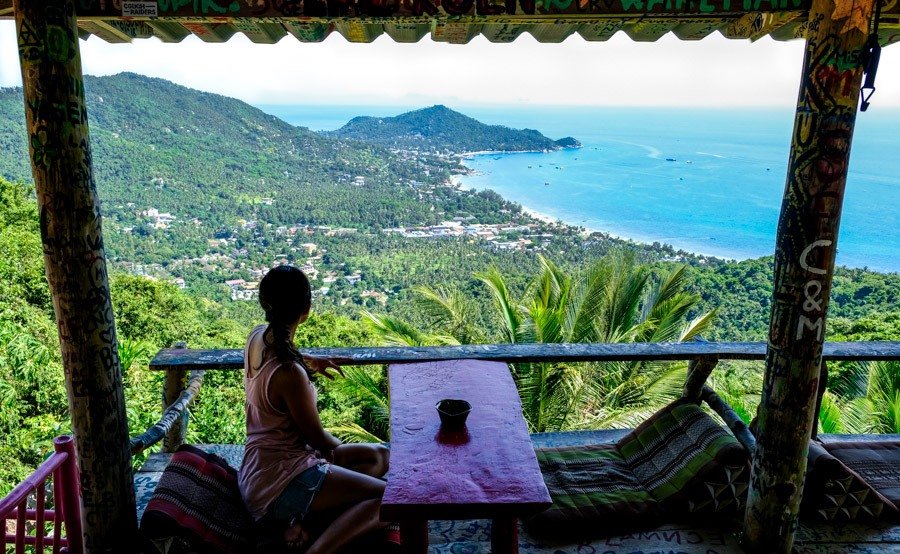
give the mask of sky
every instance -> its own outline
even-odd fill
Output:
[[[384,34],[371,44],[353,44],[334,32],[323,43],[301,43],[289,35],[275,45],[255,45],[239,33],[225,44],[206,44],[191,35],[180,44],[165,44],[155,39],[139,39],[130,44],[109,44],[96,37],[80,42],[83,68],[85,74],[107,75],[128,71],[164,78],[189,87],[235,97],[252,104],[279,104],[411,106],[441,103],[457,106],[474,105],[721,107],[738,106],[790,107],[795,105],[803,54],[803,40],[780,42],[765,37],[756,42],[726,39],[717,33],[700,41],[680,41],[670,33],[655,43],[638,43],[620,32],[605,42],[588,42],[575,35],[560,44],[541,44],[525,33],[511,44],[494,44],[479,36],[466,45],[439,44],[426,37],[416,44],[398,44]],[[872,106],[900,107],[900,44],[883,50]],[[0,21],[0,86],[21,86],[21,80],[13,21]]]

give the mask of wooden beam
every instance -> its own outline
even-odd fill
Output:
[[[131,550],[137,538],[135,502],[122,379],[104,249],[99,201],[92,171],[90,144],[74,0],[15,0],[17,36],[22,73],[29,147],[38,206],[46,275],[52,294],[67,388],[71,423],[75,438],[81,477],[85,546],[86,552],[123,552]]]
[[[154,445],[164,439],[163,452],[174,452],[175,448],[170,448],[172,443],[169,437],[173,428],[177,426],[181,428],[179,432],[180,441],[178,445],[182,444],[187,425],[188,407],[200,390],[205,372],[201,370],[196,370],[191,372],[187,385],[178,396],[175,401],[166,405],[160,420],[139,436],[130,439],[130,449],[133,456]]]
[[[211,22],[245,19],[261,22],[283,20],[307,21],[312,20],[327,20],[336,21],[354,19],[361,21],[379,19],[381,23],[390,23],[402,18],[429,18],[450,19],[466,23],[489,22],[493,19],[517,18],[521,20],[538,19],[551,20],[561,17],[575,17],[587,20],[607,16],[679,18],[686,15],[702,17],[733,17],[749,13],[808,12],[812,0],[666,0],[549,0],[538,2],[534,0],[423,0],[395,1],[374,3],[368,0],[346,0],[339,2],[320,0],[265,2],[254,0],[229,1],[225,0],[158,1],[156,16],[142,15],[126,18],[133,20],[190,20]],[[78,0],[77,17],[110,18],[123,19],[121,1],[99,0]],[[1,11],[9,0],[0,0]]]
[[[699,404],[701,400],[703,389],[709,376],[716,366],[718,362],[717,358],[713,356],[694,359],[689,363],[687,375],[683,389],[682,397]]]
[[[757,447],[754,456],[743,538],[745,548],[752,552],[778,553],[791,551],[805,475],[808,443],[814,421],[819,376],[844,189],[863,70],[860,56],[867,38],[875,0],[814,0],[809,15],[807,40],[786,185],[776,239],[773,299],[762,399],[757,418]]]
[[[700,359],[765,360],[766,343],[735,343],[689,342],[683,343],[577,344],[520,344],[470,345],[439,347],[389,347],[317,348],[301,349],[305,354],[332,359],[344,365],[359,365],[468,359],[494,360],[514,363],[535,362],[639,361],[671,361]],[[195,350],[178,348],[160,350],[150,363],[150,370],[242,369],[243,365],[243,351],[239,349]],[[900,342],[846,342],[842,343],[826,343],[822,357],[829,360],[900,360]]]

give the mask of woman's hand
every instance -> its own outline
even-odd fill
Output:
[[[313,374],[318,373],[329,379],[333,380],[336,376],[333,374],[339,374],[344,377],[343,371],[339,365],[330,359],[310,356],[303,354],[302,356],[303,362],[307,369]],[[333,372],[335,373],[329,373],[329,370]]]

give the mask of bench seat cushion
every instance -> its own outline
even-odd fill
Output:
[[[613,444],[537,449],[536,456],[553,502],[552,506],[531,520],[531,525],[545,531],[566,530],[598,523],[607,524],[614,521],[643,520],[655,519],[658,514],[658,503],[636,479]]]
[[[660,410],[619,441],[617,446],[628,467],[632,470],[635,476],[666,511],[676,516],[702,513],[737,514],[742,508],[749,480],[750,459],[746,451],[734,437],[696,404],[679,400]]]
[[[619,530],[623,527],[649,527],[663,518],[673,520],[702,516],[728,517],[742,514],[749,478],[749,456],[737,440],[698,406],[684,401],[676,401],[660,410],[614,445],[607,444],[575,447],[536,449],[537,458],[553,502],[551,507],[530,522],[540,530],[567,530],[580,526],[583,530],[602,531]]]
[[[827,443],[824,448],[833,456],[865,480],[865,482],[894,504],[894,506],[900,507],[900,441],[892,440],[883,441],[865,441],[853,442],[847,441]]]
[[[222,458],[189,445],[182,445],[174,455],[164,471],[141,519],[141,532],[145,538],[157,544],[175,542],[184,551],[203,553],[242,553],[252,550],[254,543],[252,523],[239,491],[236,471]]]

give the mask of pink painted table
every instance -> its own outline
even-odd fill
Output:
[[[381,511],[382,521],[399,521],[406,551],[419,553],[428,551],[427,522],[431,519],[491,519],[493,552],[518,553],[517,519],[550,507],[551,500],[540,471],[521,410],[518,393],[507,365],[503,363],[470,360],[408,364],[397,364],[389,366],[391,441],[390,466]],[[473,406],[464,430],[452,432],[442,431],[435,404],[444,397],[468,400]]]

